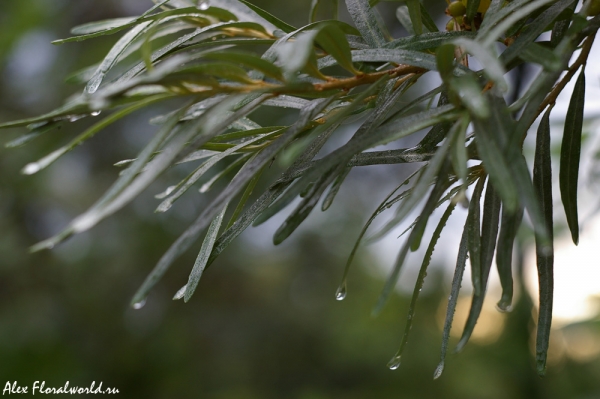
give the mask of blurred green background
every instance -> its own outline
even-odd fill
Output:
[[[28,254],[28,247],[60,230],[66,223],[88,207],[114,180],[118,170],[111,164],[133,156],[154,130],[147,120],[164,109],[156,108],[134,115],[115,125],[43,172],[29,177],[20,174],[20,168],[63,143],[90,123],[83,119],[20,149],[0,149],[0,386],[11,380],[30,387],[36,379],[58,387],[69,381],[71,385],[88,386],[93,381],[119,389],[121,398],[205,398],[224,399],[265,398],[319,399],[334,398],[600,398],[599,322],[593,320],[555,330],[548,374],[543,380],[536,376],[532,351],[534,328],[531,301],[522,289],[515,310],[507,315],[485,310],[472,343],[459,355],[448,354],[444,375],[434,382],[432,376],[439,359],[441,332],[451,271],[433,267],[420,300],[408,347],[399,370],[391,371],[385,367],[399,345],[411,293],[398,292],[378,319],[369,317],[385,276],[378,259],[363,249],[351,274],[348,299],[339,303],[333,297],[347,256],[362,224],[386,191],[410,171],[400,167],[355,171],[331,211],[314,217],[281,247],[269,244],[274,225],[251,230],[238,239],[204,275],[194,299],[188,304],[170,301],[172,296],[186,281],[196,254],[191,252],[178,261],[139,311],[127,308],[131,296],[162,253],[195,216],[207,199],[197,194],[187,196],[168,214],[154,214],[155,195],[184,171],[172,171],[125,210],[88,233],[78,236],[52,251]],[[151,6],[148,0],[4,0],[0,2],[0,122],[48,112],[82,87],[62,83],[69,73],[99,61],[115,40],[112,36],[55,47],[49,41],[68,36],[69,27],[94,20],[139,14]],[[289,2],[258,0],[254,2],[295,25],[306,23],[310,0]],[[382,4],[386,20],[393,25],[393,5]],[[23,132],[2,132],[3,144]],[[420,259],[414,258],[408,268],[418,267]]]

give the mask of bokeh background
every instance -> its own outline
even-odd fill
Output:
[[[19,149],[0,149],[0,389],[10,380],[27,387],[39,380],[58,387],[69,381],[71,385],[88,386],[93,381],[119,389],[124,398],[199,398],[220,399],[289,398],[296,399],[359,398],[600,398],[600,318],[589,291],[585,295],[585,312],[582,303],[570,303],[553,333],[548,376],[541,380],[535,373],[533,356],[535,303],[524,284],[517,287],[517,302],[512,313],[500,314],[493,309],[499,293],[494,285],[471,344],[459,355],[448,354],[444,375],[434,382],[432,376],[439,359],[441,332],[458,229],[446,231],[449,241],[439,247],[421,298],[402,367],[392,372],[385,365],[398,348],[420,257],[411,257],[398,290],[380,317],[370,318],[370,311],[382,287],[389,262],[400,242],[393,237],[374,249],[362,248],[350,276],[348,299],[340,303],[333,298],[349,251],[364,221],[390,189],[412,170],[406,167],[364,168],[353,172],[331,210],[324,214],[318,211],[284,244],[275,248],[270,241],[278,220],[244,233],[206,272],[194,297],[187,305],[170,299],[186,281],[196,254],[190,251],[176,263],[139,311],[127,307],[131,296],[169,244],[180,234],[208,200],[196,192],[186,196],[167,214],[152,213],[158,203],[153,196],[186,172],[173,169],[134,203],[92,231],[76,237],[52,251],[30,254],[27,247],[59,231],[67,222],[87,208],[114,180],[119,170],[111,165],[122,159],[131,158],[156,129],[147,120],[168,109],[154,108],[127,117],[39,174],[24,177],[19,169],[55,148],[91,123],[82,119]],[[4,0],[0,2],[0,122],[27,117],[51,110],[82,87],[63,83],[70,73],[99,61],[115,40],[113,36],[53,47],[49,41],[68,36],[71,27],[88,21],[140,14],[152,5],[147,0]],[[306,24],[310,1],[255,0],[255,4],[296,25]],[[461,298],[451,341],[456,344],[469,303],[468,288]],[[381,4],[381,11],[395,35],[401,34],[392,3]],[[571,271],[573,293],[580,286],[600,285],[599,279]],[[532,276],[526,239],[515,273]],[[566,255],[565,260],[576,271],[578,265],[598,266],[592,257]],[[22,134],[23,130],[2,131],[2,144]],[[427,3],[439,9],[442,26],[443,1]],[[587,134],[597,130],[597,124],[588,123]],[[460,228],[460,213],[453,223]]]

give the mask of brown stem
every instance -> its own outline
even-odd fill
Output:
[[[538,117],[544,110],[544,109],[550,105],[554,105],[558,96],[573,77],[579,68],[586,64],[595,36],[589,36],[583,43],[581,52],[576,60],[568,69],[564,77],[556,84],[540,106],[538,110]]]

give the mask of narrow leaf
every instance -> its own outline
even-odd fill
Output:
[[[216,239],[226,211],[228,203],[227,205],[226,203],[221,211],[210,224],[201,248],[189,277],[183,297],[185,302],[188,302],[195,291],[205,268]]]
[[[247,1],[243,0],[237,0],[249,8],[261,17],[286,33],[294,32],[297,29],[276,17],[266,11]]]
[[[396,17],[400,23],[406,30],[410,36],[416,36],[412,21],[410,17],[409,11],[407,5],[403,4],[396,8]]]
[[[376,315],[380,313],[390,296],[398,281],[399,275],[409,249],[413,246],[416,241],[420,241],[430,216],[436,208],[440,198],[449,185],[447,175],[448,164],[446,163],[444,169],[442,169],[437,177],[436,184],[422,210],[418,220],[401,250],[394,266],[387,280],[375,306],[372,311],[372,315]],[[424,174],[422,174],[421,179],[423,178]]]
[[[502,293],[501,298],[497,305],[498,310],[502,312],[507,312],[511,311],[513,295],[513,284],[512,267],[513,247],[515,239],[523,217],[523,208],[520,207],[517,211],[510,211],[503,207],[502,212],[500,233],[498,239],[498,246],[496,256],[496,260],[500,281],[502,288]]]
[[[324,50],[336,60],[338,64],[355,75],[360,75],[361,73],[356,69],[352,63],[351,49],[344,33],[336,24],[326,24],[318,30],[319,32],[316,37],[316,41],[319,45]]]
[[[478,10],[481,1],[479,0],[469,0],[466,5],[466,20],[469,22],[473,21],[473,19]]]
[[[498,231],[499,214],[501,203],[500,198],[490,181],[487,186],[484,204],[483,223],[482,228],[480,265],[481,269],[481,290],[479,294],[474,292],[468,317],[463,332],[462,336],[456,348],[456,352],[460,351],[466,344],[471,336],[480,315],[485,297],[488,280]]]
[[[547,355],[549,344],[552,318],[553,296],[553,273],[554,253],[552,241],[553,215],[552,178],[549,117],[551,109],[546,112],[543,118],[537,135],[533,177],[534,185],[541,204],[542,211],[550,238],[550,246],[545,242],[541,242],[536,235],[536,251],[539,286],[539,304],[536,346],[537,372],[541,377],[545,374]]]
[[[471,273],[473,289],[476,295],[480,295],[482,290],[481,253],[481,240],[480,201],[485,181],[485,177],[481,177],[477,184],[469,205],[467,221],[468,227],[468,243],[471,267]]]
[[[583,115],[585,100],[585,72],[582,70],[576,82],[571,98],[565,121],[565,127],[561,147],[560,170],[559,177],[561,197],[573,242],[577,245],[579,238],[578,207],[577,202],[578,179],[580,159]]]
[[[356,26],[365,40],[371,47],[376,48],[382,47],[386,42],[385,36],[378,23],[373,11],[369,5],[368,0],[346,0],[346,6]]]
[[[85,93],[95,93],[108,71],[114,66],[118,59],[132,42],[142,35],[146,30],[150,26],[151,22],[146,22],[136,26],[127,33],[113,46],[104,59],[95,71],[93,75],[89,80],[84,90]]]
[[[397,368],[407,342],[414,318],[418,298],[424,284],[425,279],[427,275],[427,270],[431,261],[432,255],[438,240],[446,224],[456,205],[455,203],[450,203],[441,218],[433,234],[423,259],[415,285],[412,296],[407,317],[407,320],[401,342],[400,347],[390,363]]]
[[[312,0],[309,12],[309,23],[312,23],[316,21],[316,15],[320,0]]]
[[[457,261],[452,281],[451,290],[448,302],[442,336],[441,359],[434,373],[434,379],[439,378],[443,372],[446,354],[449,340],[450,332],[457,303],[467,259],[468,257],[468,220],[464,226],[458,251]]]
[[[421,35],[423,32],[423,27],[421,11],[421,5],[420,0],[406,0],[405,3],[408,9],[409,16],[414,30],[415,35]]]
[[[419,1],[421,16],[422,22],[425,27],[426,28],[431,32],[438,32],[439,30],[435,22],[426,7]]]

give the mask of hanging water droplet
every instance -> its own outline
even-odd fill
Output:
[[[346,282],[344,281],[338,288],[335,295],[335,299],[339,301],[341,301],[345,299],[347,294]]]
[[[22,172],[24,174],[30,175],[38,172],[41,168],[40,164],[36,162],[35,162],[27,164],[23,169]]]
[[[201,10],[207,10],[209,7],[209,2],[206,0],[201,0],[198,5],[198,8]]]
[[[434,374],[433,378],[435,379],[438,379],[441,375],[444,369],[444,362],[442,361],[437,367],[435,371],[434,370]]]
[[[146,303],[146,299],[144,299],[140,301],[133,304],[133,309],[139,310],[140,309],[144,307]]]
[[[211,186],[210,182],[209,182],[202,185],[199,190],[200,193],[204,193],[208,191],[209,190]]]
[[[95,111],[91,113],[91,116],[97,116],[101,114],[101,111]]]
[[[512,311],[512,307],[510,303],[508,302],[501,301],[497,303],[496,308],[499,312],[504,313],[510,312]]]
[[[390,370],[394,370],[398,369],[401,363],[401,357],[399,356],[395,356],[388,362],[387,366]]]

